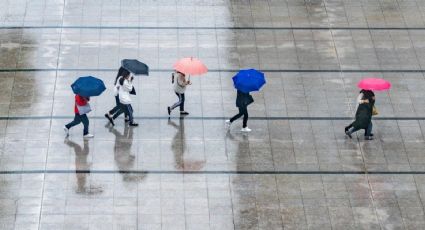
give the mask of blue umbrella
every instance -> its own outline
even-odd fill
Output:
[[[266,83],[264,75],[264,73],[254,69],[248,69],[244,70],[241,70],[232,78],[234,83],[234,87],[239,90],[245,93],[248,93],[252,91],[257,91]]]
[[[85,76],[83,77],[79,77],[71,86],[72,89],[74,93],[84,97],[99,96],[106,88],[102,80],[99,79],[95,77],[89,76]]]

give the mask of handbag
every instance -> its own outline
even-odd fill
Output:
[[[254,100],[252,96],[250,95],[248,95],[246,103],[246,105],[249,105],[254,102]]]
[[[377,106],[373,106],[372,111],[372,115],[375,116],[379,114],[379,112],[376,107]]]
[[[77,105],[77,109],[78,109],[80,115],[83,115],[89,113],[91,110],[90,104],[88,102],[86,105],[82,106]]]

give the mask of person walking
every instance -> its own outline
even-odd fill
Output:
[[[363,98],[356,111],[355,121],[350,124],[349,126],[345,127],[345,133],[348,137],[352,138],[352,133],[353,133],[361,129],[365,129],[365,140],[371,140],[373,139],[372,128],[372,119],[373,109],[375,101],[375,97],[373,92],[369,90],[362,90],[363,96]]]
[[[227,128],[230,128],[231,123],[236,120],[243,116],[243,128],[240,130],[243,132],[249,132],[252,130],[251,129],[247,127],[248,117],[248,111],[247,109],[248,105],[254,102],[253,98],[249,93],[245,93],[239,90],[237,90],[236,106],[238,107],[239,111],[239,113],[234,116],[229,120],[225,121]]]
[[[73,121],[64,126],[64,130],[67,138],[69,135],[69,129],[81,123],[83,123],[84,128],[83,131],[83,137],[86,138],[91,138],[95,136],[89,133],[89,120],[87,116],[87,115],[91,110],[89,102],[90,98],[88,97],[84,97],[77,94],[75,96],[74,112],[75,114]]]
[[[190,114],[188,112],[184,110],[185,96],[186,85],[191,85],[191,84],[190,80],[186,80],[185,74],[182,73],[178,71],[177,71],[173,73],[172,78],[172,82],[174,85],[174,91],[178,98],[178,102],[177,102],[171,106],[167,107],[167,108],[168,115],[170,115],[172,110],[176,108],[177,107],[179,107],[180,111],[180,115],[186,115]]]
[[[373,125],[371,119],[374,114],[373,115],[373,110],[375,102],[375,96],[374,92],[370,90],[366,90],[362,89],[360,92],[356,102],[356,115],[355,120],[357,120],[357,113],[359,109],[360,105],[365,104],[365,103],[370,105],[367,106],[371,106],[370,117],[370,125],[367,126],[370,128],[369,131],[368,133],[368,129],[365,129],[365,139],[369,139],[371,140],[373,136],[372,129]],[[347,133],[349,130],[353,128],[356,121],[353,121],[351,124],[345,127],[345,132],[351,139],[351,133],[349,136]],[[361,110],[363,110],[365,106],[362,106]],[[360,113],[364,113],[364,111],[360,111]]]
[[[133,113],[133,109],[131,103],[132,102],[131,98],[130,93],[133,89],[133,84],[132,84],[134,77],[130,76],[130,74],[127,75],[122,77],[118,80],[119,84],[119,88],[118,93],[119,97],[119,101],[121,105],[121,109],[124,113],[128,115],[129,121],[129,125],[132,126],[138,126],[138,125],[134,120]]]
[[[122,106],[119,99],[119,89],[120,85],[119,82],[118,82],[121,77],[126,77],[130,75],[130,72],[124,68],[122,67],[119,68],[118,73],[114,82],[114,94],[115,98],[116,106],[109,111],[109,112],[104,115],[109,121],[112,125],[112,126],[116,125],[114,123],[114,120],[124,112],[122,109]],[[125,113],[125,121],[127,122],[129,121],[128,116],[129,115]]]

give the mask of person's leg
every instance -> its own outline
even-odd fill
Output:
[[[170,107],[170,110],[172,110],[181,105],[182,101],[182,94],[176,93],[174,93],[178,96],[179,100],[179,101],[174,104]]]
[[[120,105],[119,96],[115,96],[115,98],[116,106],[112,109],[109,111],[109,115],[113,115],[120,110]]]
[[[89,120],[86,114],[82,115],[80,115],[80,119],[82,122],[84,127],[83,134],[83,135],[87,135],[89,132]]]
[[[180,111],[180,112],[184,111],[185,96],[184,92],[183,94],[180,94],[181,96]]]
[[[112,117],[113,121],[114,120],[118,117],[123,113],[126,115],[124,116],[127,116],[126,111],[122,109],[122,106],[120,105],[117,107],[119,108],[114,114]]]
[[[75,114],[74,119],[73,121],[72,121],[66,125],[64,126],[68,129],[69,129],[73,127],[74,126],[78,125],[81,121],[80,116],[79,114]]]
[[[248,112],[246,106],[245,109],[244,107],[242,111],[243,115],[243,128],[246,128],[247,126],[248,116]]]
[[[371,136],[372,132],[372,128],[373,128],[372,122],[370,122],[367,128],[366,130],[365,128],[365,137],[371,137],[372,135]]]
[[[132,126],[138,126],[138,125],[135,121],[134,123],[133,109],[131,104],[127,104],[129,105],[126,105],[126,113],[128,114],[129,120],[129,125]]]
[[[236,120],[243,116],[243,112],[242,112],[241,108],[237,108],[239,109],[239,113],[234,116],[230,119],[230,123],[231,123]]]
[[[361,129],[354,127],[352,127],[351,130],[349,130],[345,132],[347,136],[348,135],[351,139],[352,138],[351,134]]]
[[[353,127],[352,126],[351,130],[348,131],[351,133],[351,134],[358,131],[359,130],[361,129]]]

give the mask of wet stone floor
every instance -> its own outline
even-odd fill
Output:
[[[425,229],[425,38],[425,1],[419,0],[175,0],[36,0],[0,0],[0,230],[115,229],[201,229],[221,230],[236,229]],[[123,58],[136,58],[150,66],[150,76],[136,76],[134,83],[138,93],[133,99],[134,115],[140,127],[128,127],[121,116],[112,128],[103,116],[115,103],[111,86]],[[343,127],[352,121],[358,91],[356,83],[364,77],[380,77],[392,82],[392,90],[376,94],[379,113],[373,120],[374,140],[365,141],[360,131],[351,140],[344,135]],[[108,88],[100,97],[91,98],[92,111],[89,115],[92,139],[83,140],[81,125],[71,129],[69,138],[65,138],[62,127],[73,118],[74,99],[70,86],[77,76],[93,75],[103,80]],[[251,134],[241,134],[241,120],[234,123],[228,132],[223,122],[237,112],[232,77],[240,68],[256,68],[265,72],[267,83],[260,92],[252,93],[255,101],[249,108]],[[183,118],[174,112],[169,120],[166,108],[177,100],[170,81],[173,63],[180,57],[198,57],[208,66],[209,73],[194,77],[186,93],[186,109],[191,114]]]

